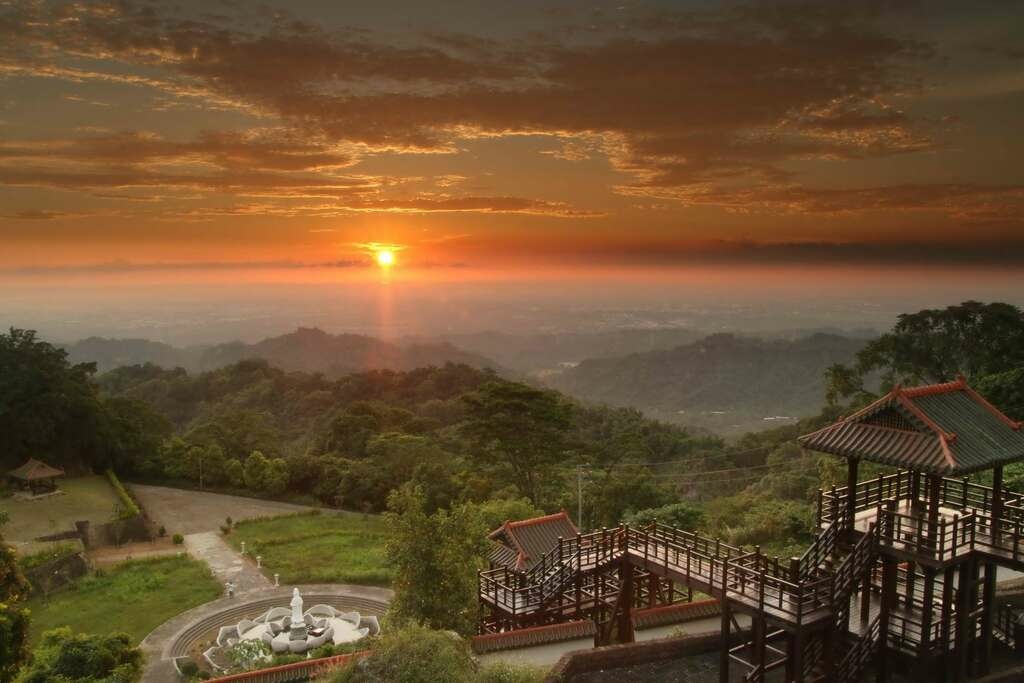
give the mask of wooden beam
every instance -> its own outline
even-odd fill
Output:
[[[919,646],[918,659],[919,664],[918,675],[919,680],[926,681],[932,680],[931,667],[933,643],[931,639],[931,632],[934,616],[934,592],[936,572],[935,568],[924,565],[922,569],[924,574],[922,601],[923,606],[921,630],[921,642]]]
[[[882,559],[883,565],[882,590],[880,608],[880,632],[884,635],[879,647],[876,677],[877,683],[887,683],[889,679],[889,655],[885,636],[888,632],[891,611],[895,606],[897,582],[897,566],[895,558],[885,555]]]
[[[993,523],[992,536],[998,546],[1003,510],[1003,466],[999,465],[993,468],[993,484],[992,489],[993,493],[992,508],[991,514]]]
[[[979,674],[983,676],[990,672],[992,655],[994,618],[996,606],[996,564],[989,562],[984,565],[985,575],[983,587],[983,605],[980,652]]]
[[[847,514],[846,527],[852,530],[854,526],[858,477],[858,472],[859,458],[847,458],[848,467],[847,476]]]
[[[720,633],[721,639],[720,646],[719,679],[719,683],[729,683],[729,670],[731,641],[730,634],[731,623],[730,618],[730,607],[727,599],[723,596],[721,603],[721,628]]]

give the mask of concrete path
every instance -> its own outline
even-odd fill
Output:
[[[200,491],[136,484],[128,485],[148,515],[154,522],[165,527],[168,536],[179,533],[184,535],[218,530],[229,516],[235,521],[257,517],[303,512],[314,509],[308,506]]]
[[[236,594],[244,594],[272,588],[273,584],[256,567],[255,563],[245,558],[226,543],[218,532],[203,532],[185,535],[184,540],[185,548],[190,555],[207,563],[217,579],[224,585],[229,581],[234,584]]]

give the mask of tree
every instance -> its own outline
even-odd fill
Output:
[[[388,561],[395,569],[395,597],[391,605],[392,612],[399,619],[421,623],[432,628],[449,629],[465,635],[473,633],[476,625],[477,571],[482,568],[488,545],[486,537],[487,529],[478,510],[474,506],[466,504],[428,514],[422,490],[408,484],[390,494],[385,517],[391,533],[387,546]]]
[[[246,460],[244,467],[244,482],[246,487],[253,491],[260,491],[263,487],[268,464],[267,458],[259,451],[253,451]]]
[[[670,504],[655,508],[640,510],[626,517],[624,521],[634,527],[640,527],[656,521],[660,525],[668,526],[690,531],[698,529],[703,522],[704,516],[700,508],[688,503],[681,502]]]
[[[244,468],[242,464],[238,459],[233,458],[228,460],[225,466],[225,475],[228,482],[232,486],[240,488],[245,485],[245,481]]]
[[[505,466],[513,477],[513,482],[535,504],[540,502],[545,492],[556,478],[556,466],[565,458],[570,446],[566,435],[570,426],[571,407],[554,392],[538,390],[519,383],[493,381],[482,386],[478,391],[466,396],[467,420],[463,427],[463,434],[470,440],[479,463],[487,465],[497,463]]]
[[[29,613],[18,605],[27,595],[31,588],[19,569],[13,549],[5,543],[0,535],[0,683],[10,683],[27,656]],[[6,521],[6,517],[0,514],[0,526]]]
[[[985,376],[975,383],[975,389],[989,401],[1010,417],[1016,420],[1024,420],[1024,365],[1003,372]]]
[[[130,398],[112,397],[102,400],[102,408],[105,414],[106,433],[109,442],[111,466],[115,469],[138,470],[141,465],[157,456],[163,443],[172,434],[172,426],[166,418],[157,412],[146,402]]]
[[[104,430],[105,416],[90,378],[95,371],[94,364],[70,364],[64,351],[36,338],[36,332],[11,328],[8,334],[0,334],[0,400],[0,458],[9,465],[19,464],[29,457],[38,457],[43,454],[60,463],[76,463],[80,461],[99,467],[107,466],[111,445]]]
[[[262,483],[260,488],[263,492],[273,496],[279,495],[285,491],[287,487],[289,479],[289,469],[287,461],[281,458],[275,458],[268,461],[262,479]]]
[[[870,343],[858,353],[855,367],[834,366],[830,370],[828,396],[834,400],[845,398],[867,391],[863,383],[874,373],[880,373],[883,390],[898,383],[910,385],[954,380],[957,374],[962,374],[970,380],[1024,366],[1024,312],[1011,304],[969,301],[944,309],[927,309],[911,314],[900,315],[896,324],[890,332]]]
[[[103,635],[83,634],[73,634],[70,628],[64,627],[44,632],[40,641],[34,650],[31,661],[18,678],[19,683],[50,683],[54,681],[87,681],[91,683],[132,683],[141,679],[143,656],[138,647],[133,647],[131,638],[125,633]]]
[[[469,683],[475,679],[476,668],[466,641],[445,632],[433,630],[417,625],[406,625],[399,629],[386,631],[369,657],[357,665],[344,668],[331,678],[331,683],[372,683],[380,681],[400,681],[404,683]]]

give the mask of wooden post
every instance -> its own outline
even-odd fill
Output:
[[[858,470],[859,458],[847,458],[848,467],[847,476],[847,516],[846,525],[851,531],[854,527],[856,512],[856,500],[858,477]]]
[[[729,683],[730,649],[731,645],[730,630],[731,626],[730,619],[730,609],[728,601],[724,595],[720,601],[721,609],[721,616],[719,676],[719,683]]]
[[[996,563],[989,562],[984,565],[985,576],[983,586],[983,603],[980,654],[979,674],[983,676],[990,673],[993,641],[993,625],[996,606],[995,602],[996,580]]]
[[[991,515],[993,527],[990,532],[992,536],[993,543],[996,547],[1000,546],[1001,525],[1003,509],[1003,465],[998,465],[993,468],[992,507]]]
[[[886,642],[886,635],[889,631],[890,613],[895,605],[896,595],[897,566],[895,558],[886,555],[882,557],[883,564],[883,572],[880,611],[879,617],[880,621],[880,631],[882,635],[882,641],[879,648],[876,680],[880,683],[887,683],[889,679],[889,663],[888,648]]]
[[[921,502],[920,497],[921,481],[920,472],[914,470],[912,473],[910,495],[912,507],[913,508],[918,510]]]
[[[958,573],[958,598],[959,602],[956,613],[957,625],[955,637],[956,663],[953,673],[955,682],[963,681],[967,679],[969,664],[969,630],[972,620],[971,615],[973,608],[971,597],[972,589],[972,579],[974,559],[970,558],[959,566]]]
[[[918,656],[918,661],[920,665],[919,679],[924,680],[932,680],[931,669],[931,661],[932,645],[931,634],[933,619],[934,587],[935,583],[936,569],[926,565],[922,567],[924,574],[922,623],[921,628],[922,633]]]
[[[956,569],[953,565],[945,569],[943,581],[943,588],[940,637],[941,643],[943,670],[948,672],[952,667],[950,656],[952,649],[950,642],[953,618],[953,592],[956,575]]]
[[[928,475],[929,485],[928,529],[928,536],[933,552],[937,547],[937,538],[939,517],[941,476],[937,475]]]

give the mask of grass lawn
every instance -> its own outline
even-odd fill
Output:
[[[43,631],[62,626],[70,626],[74,631],[95,633],[126,632],[137,642],[166,620],[186,610],[219,597],[222,591],[221,586],[213,577],[205,563],[184,556],[130,561],[105,570],[99,574],[85,577],[71,585],[51,594],[46,604],[38,597],[29,600],[31,637],[35,642]]]
[[[34,538],[73,529],[76,520],[88,520],[98,525],[113,519],[115,505],[118,501],[116,494],[105,477],[97,475],[79,477],[58,479],[58,486],[65,493],[31,501],[9,498],[0,500],[0,511],[8,512],[9,522],[3,528],[3,534],[6,541],[15,547],[19,554],[28,554],[46,548],[48,544],[31,542]]]
[[[388,586],[393,576],[385,561],[385,545],[387,534],[383,520],[377,516],[339,515],[325,512],[321,514],[300,514],[242,521],[226,539],[236,550],[245,541],[247,554],[261,555],[264,573],[269,577],[279,573],[281,582],[287,584],[320,583],[349,583]]]

